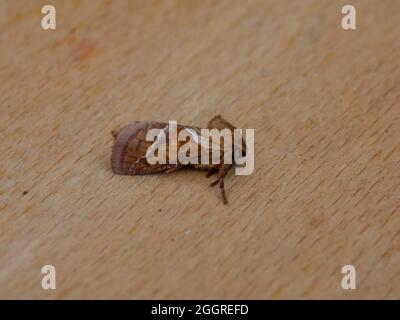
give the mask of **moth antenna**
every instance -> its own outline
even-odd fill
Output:
[[[119,133],[119,130],[113,130],[112,129],[111,134],[115,139],[118,135]]]

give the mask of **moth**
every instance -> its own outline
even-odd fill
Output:
[[[158,173],[169,173],[187,167],[207,171],[206,177],[217,175],[216,180],[211,183],[211,186],[219,185],[224,205],[228,203],[225,191],[224,183],[224,179],[236,163],[233,151],[225,154],[227,149],[221,138],[217,144],[213,141],[210,148],[209,142],[201,138],[202,128],[177,124],[176,129],[178,135],[183,130],[192,134],[196,138],[180,141],[176,137],[171,138],[168,134],[161,149],[160,142],[157,146],[154,141],[147,139],[149,131],[155,129],[162,133],[166,133],[171,128],[169,123],[150,121],[136,121],[125,126],[118,130],[113,130],[111,133],[114,138],[111,157],[111,166],[114,173],[122,175],[142,175]],[[234,133],[235,127],[219,115],[213,118],[208,122],[207,129],[214,129],[221,130],[228,129],[231,136],[232,148],[229,150],[234,150],[234,145],[238,140],[234,138]],[[186,152],[188,149],[188,145],[198,151],[194,156],[196,161],[189,161],[189,163],[178,161],[174,163],[168,162],[171,158],[171,150],[176,159],[179,159],[179,152]],[[149,163],[149,154],[155,146],[160,148],[156,152],[163,152],[166,159],[166,163]],[[240,153],[245,156],[246,145],[242,137],[240,137]],[[213,151],[219,147],[218,161],[211,161],[216,159]],[[208,163],[204,163],[202,156],[203,152],[207,152]],[[231,161],[223,161],[228,157]],[[186,149],[181,147],[186,144]]]

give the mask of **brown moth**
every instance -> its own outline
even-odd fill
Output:
[[[202,164],[198,161],[199,164],[183,164],[178,161],[176,164],[162,164],[156,163],[150,165],[146,156],[148,151],[154,143],[154,141],[146,141],[146,136],[149,130],[156,129],[167,131],[169,124],[160,122],[148,121],[136,121],[125,126],[119,130],[112,130],[114,141],[111,158],[111,166],[114,173],[122,175],[142,175],[156,173],[167,173],[178,170],[185,166],[189,166],[193,168],[207,171],[207,178],[217,173],[217,179],[211,183],[211,186],[219,184],[224,204],[227,204],[227,200],[224,187],[224,179],[235,163],[234,155],[232,152],[232,161],[228,164],[224,164],[224,144],[220,142],[219,164]],[[235,127],[219,115],[210,120],[206,129],[215,129],[220,130],[227,129],[231,131],[232,137],[232,144],[234,144],[233,133]],[[174,144],[175,150],[179,150],[187,141],[171,141],[167,136],[165,153],[168,160],[169,154],[169,149]],[[177,133],[184,129],[193,131],[199,135],[202,128],[182,125],[177,125]],[[198,155],[199,159],[203,147],[201,141],[196,141],[196,147],[199,150]],[[245,155],[246,146],[242,139],[242,154]],[[211,157],[212,148],[208,148],[209,157]]]

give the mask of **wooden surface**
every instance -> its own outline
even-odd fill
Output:
[[[41,30],[41,8],[47,1],[0,0],[0,298],[297,298],[400,298],[400,51],[400,2],[396,0],[333,1],[329,0],[231,1],[52,1],[57,10],[57,31]],[[112,141],[110,131],[134,120],[177,121],[202,126],[215,114],[221,114],[238,127],[255,129],[255,172],[249,176],[229,175],[225,183],[230,204],[222,205],[218,188],[211,188],[203,172],[185,171],[163,175],[128,177],[113,175],[109,160]],[[341,7],[349,2],[357,8],[357,31],[346,31],[341,28]],[[341,267],[348,263],[357,269],[357,289],[348,291],[341,289]],[[43,290],[41,268],[47,264],[55,265],[57,273],[57,290]]]

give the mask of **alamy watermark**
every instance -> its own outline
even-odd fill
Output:
[[[145,157],[147,161],[150,165],[161,164],[174,164],[190,165],[236,164],[235,171],[236,175],[249,175],[253,173],[254,169],[254,129],[231,129],[225,128],[221,130],[215,129],[202,129],[190,127],[181,127],[178,129],[177,121],[170,121],[163,129],[154,128],[147,131],[146,140],[153,142],[147,149]]]

